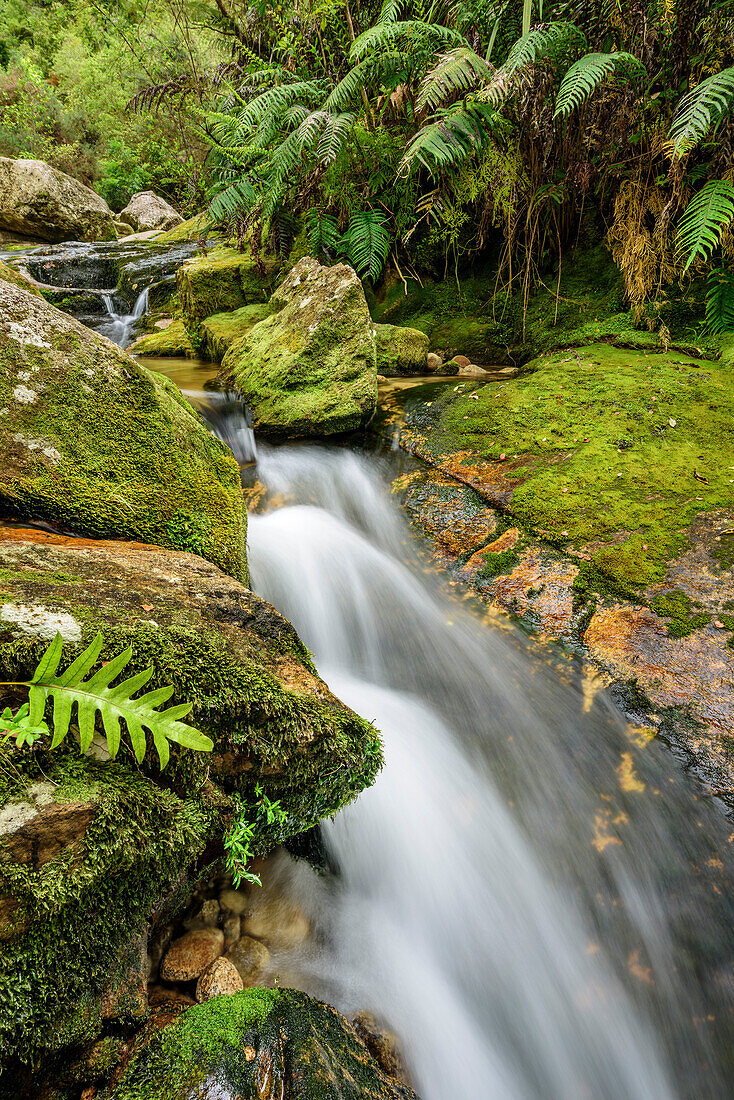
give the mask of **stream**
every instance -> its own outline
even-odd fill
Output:
[[[257,446],[245,410],[233,396],[211,388],[212,365],[147,360],[146,365],[171,376],[266,492],[267,510],[250,518],[248,542],[253,587],[293,622],[333,692],[382,731],[386,764],[374,786],[322,828],[330,868],[324,874],[282,853],[269,889],[298,901],[315,931],[305,946],[280,959],[279,981],[324,998],[345,1012],[368,1008],[395,1030],[420,1100],[717,1100],[732,1093],[734,1002],[732,824],[663,743],[627,723],[611,696],[573,654],[526,636],[510,620],[456,594],[430,564],[426,546],[409,528],[390,492],[390,482],[414,461],[380,444]],[[112,287],[94,291],[104,306],[88,322],[124,347],[148,304],[149,278],[124,300]],[[36,275],[51,279],[53,268],[36,266]]]

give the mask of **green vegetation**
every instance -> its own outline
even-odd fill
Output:
[[[690,598],[680,590],[672,591],[658,594],[651,600],[650,607],[655,613],[661,617],[669,619],[668,630],[670,637],[681,638],[706,625],[711,621],[711,616],[707,614],[693,611],[693,604]]]
[[[610,587],[627,594],[663,579],[664,563],[684,546],[690,523],[696,514],[731,505],[734,458],[730,428],[734,406],[729,366],[670,354],[635,351],[598,344],[574,350],[548,353],[532,362],[528,374],[506,383],[448,385],[427,406],[421,397],[408,407],[414,450],[456,476],[464,477],[493,503],[499,503],[520,526],[560,545],[582,552]],[[493,464],[483,475],[481,461]]]
[[[53,701],[53,737],[49,749],[57,748],[67,737],[75,705],[81,753],[86,753],[92,744],[97,713],[100,717],[110,758],[116,757],[120,744],[120,721],[124,722],[138,764],[142,761],[146,751],[146,729],[152,735],[162,770],[169,761],[169,741],[197,750],[211,751],[214,742],[194,728],[178,720],[191,711],[192,704],[179,704],[160,711],[160,707],[173,693],[173,687],[165,686],[132,698],[152,677],[154,670],[150,667],[116,686],[111,686],[131,660],[133,651],[129,648],[107,662],[85,681],[97,662],[103,646],[103,635],[99,632],[90,644],[62,674],[57,673],[63,649],[63,637],[58,632],[41,658],[31,680],[6,682],[2,687],[28,687],[29,701],[14,714],[7,708],[0,718],[0,730],[6,730],[3,740],[13,739],[17,748],[35,742],[49,733],[44,719],[47,703]]]
[[[279,801],[272,801],[263,790],[262,785],[258,783],[255,788],[256,804],[252,807],[246,805],[240,795],[234,795],[232,800],[235,808],[234,820],[224,837],[225,864],[232,877],[234,887],[238,888],[243,881],[262,886],[260,877],[247,869],[253,855],[258,834],[266,833],[271,845],[277,837],[279,830],[285,840],[289,834],[284,829],[288,822],[288,815],[283,809]]]

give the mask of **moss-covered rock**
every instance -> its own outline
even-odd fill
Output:
[[[268,301],[282,267],[280,260],[271,256],[254,258],[253,254],[240,252],[231,247],[219,246],[205,255],[201,254],[186,261],[179,269],[176,276],[179,298],[187,330],[195,336],[202,321],[214,314],[236,311],[243,306]]]
[[[115,240],[117,236],[112,212],[103,198],[77,180],[41,161],[21,158],[0,157],[0,229],[45,241],[70,241]]]
[[[273,1100],[284,1095],[295,1100],[417,1100],[412,1089],[382,1070],[349,1023],[336,1010],[297,991],[254,988],[238,994],[220,997],[185,1011],[164,1031],[150,1034],[146,1043],[137,1051],[117,1086],[109,1093],[109,1100],[181,1100],[205,1090],[254,1100]]]
[[[124,675],[154,667],[150,688],[173,685],[173,702],[192,702],[191,722],[213,738],[212,754],[171,748],[171,761],[162,775],[151,743],[141,766],[136,766],[125,741],[115,762],[80,757],[73,736],[58,750],[25,752],[0,747],[0,991],[0,1063],[14,1053],[24,1064],[97,1036],[103,1018],[131,1021],[146,1013],[140,942],[147,922],[166,922],[185,899],[206,841],[205,866],[222,855],[221,836],[232,810],[229,794],[236,790],[251,809],[254,853],[261,853],[333,812],[372,782],[382,759],[377,732],[330,693],[292,627],[270,605],[199,557],[132,543],[97,542],[8,527],[0,540],[0,681],[27,681],[56,629],[64,636],[63,669],[100,630],[104,640],[100,663],[131,646],[133,655]],[[269,821],[257,785],[285,811],[276,823]],[[102,739],[95,751],[105,756]]]
[[[177,318],[165,327],[146,334],[137,339],[128,351],[136,355],[146,357],[190,357],[194,354],[193,349],[182,319]]]
[[[376,339],[377,372],[383,376],[420,375],[427,373],[426,361],[430,346],[429,337],[419,330],[395,325],[375,324]]]
[[[428,398],[418,393],[407,396],[408,422],[402,444],[477,490],[488,502],[505,510],[518,525],[577,553],[610,589],[628,596],[663,578],[666,562],[684,546],[689,526],[697,514],[732,505],[734,388],[728,366],[671,352],[645,353],[599,344],[548,354],[533,361],[527,374],[503,383],[448,385]]]
[[[205,211],[183,221],[174,227],[161,233],[157,239],[157,243],[178,243],[183,241],[199,239],[206,230],[210,220]]]
[[[249,334],[231,346],[223,361],[223,375],[233,380],[253,411],[256,428],[271,435],[289,437],[341,433],[359,428],[370,420],[376,408],[377,384],[374,331],[361,283],[352,269],[342,264],[324,268],[316,260],[305,258],[295,266],[270,300],[274,313],[253,327]]]
[[[245,521],[238,468],[231,454],[208,430],[170,381],[143,368],[131,356],[39,298],[5,282],[0,284],[0,513],[46,520],[85,534],[103,537],[130,537],[203,554],[235,576],[245,576]]]
[[[10,283],[36,296],[40,296],[40,290],[23,274],[7,264],[0,261],[0,280]]]
[[[252,305],[244,306],[232,312],[215,314],[202,322],[200,330],[201,337],[200,354],[215,362],[221,362],[229,348],[237,341],[247,335],[256,324],[265,319],[273,312],[269,303],[257,303]]]
[[[194,868],[210,831],[212,816],[201,799],[181,798],[120,763],[105,763],[59,751],[43,761],[18,762],[21,753],[2,748],[0,835],[0,1092],[14,1080],[21,1096],[20,1080],[37,1064],[64,1049],[96,1037],[106,1019],[128,1024],[146,1015],[144,955],[146,926],[161,905],[186,883],[187,870]]]

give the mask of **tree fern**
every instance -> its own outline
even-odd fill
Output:
[[[480,149],[494,129],[504,127],[505,123],[498,114],[489,107],[478,103],[465,106],[461,103],[438,113],[435,119],[420,129],[409,144],[400,164],[399,173],[405,175],[410,173],[417,162],[432,172],[456,165],[467,160]]]
[[[211,199],[208,209],[208,215],[215,224],[231,222],[247,213],[258,200],[257,193],[251,181],[243,176],[227,186]]]
[[[734,273],[723,268],[719,268],[709,272],[706,299],[706,308],[705,321],[707,330],[712,334],[716,335],[726,332],[734,332]]]
[[[612,75],[632,81],[646,75],[646,70],[641,61],[629,53],[623,52],[593,53],[586,55],[572,65],[563,78],[557,97],[554,117],[568,115],[590,97],[600,84]]]
[[[723,232],[731,223],[734,218],[734,185],[726,180],[714,180],[707,183],[690,201],[680,221],[677,232],[677,246],[685,271],[698,259],[706,259],[720,242]]]
[[[734,67],[730,67],[703,80],[682,99],[677,109],[670,130],[675,156],[688,151],[704,138],[711,126],[718,122],[731,108],[734,101]]]
[[[458,47],[466,44],[464,37],[457,30],[436,23],[430,24],[415,20],[376,24],[362,33],[352,45],[350,53],[351,60],[358,61],[387,49],[404,46],[411,41],[436,49],[441,46]]]
[[[565,55],[573,49],[584,49],[586,45],[585,37],[574,24],[562,21],[539,25],[519,39],[512,48],[502,68],[506,76],[511,76],[521,69],[546,57],[555,58]]]
[[[12,717],[6,709],[1,719],[6,739],[17,726],[16,745],[20,746],[30,736],[35,739],[47,730],[44,719],[47,702],[53,702],[53,736],[49,749],[57,748],[68,735],[75,707],[81,752],[87,752],[92,743],[97,715],[100,716],[110,756],[114,758],[119,750],[121,735],[121,721],[126,726],[136,759],[141,762],[146,752],[146,730],[151,734],[163,769],[169,760],[169,741],[193,749],[211,751],[213,743],[209,737],[179,720],[192,709],[189,703],[175,705],[161,711],[160,707],[173,693],[173,687],[165,686],[132,698],[152,677],[154,669],[148,668],[114,686],[113,681],[121,674],[132,658],[132,650],[128,648],[89,676],[102,651],[103,639],[100,633],[63,673],[58,673],[63,647],[63,638],[58,632],[38,664],[31,681],[16,683],[29,689],[29,701]]]
[[[347,231],[341,239],[340,246],[351,264],[360,275],[374,280],[378,278],[389,250],[389,235],[386,228],[386,218],[376,211],[368,210],[352,215]]]
[[[433,110],[440,104],[457,95],[464,93],[483,81],[489,80],[493,74],[493,68],[467,46],[462,46],[442,56],[434,67],[424,79],[418,101],[418,109],[429,108]]]

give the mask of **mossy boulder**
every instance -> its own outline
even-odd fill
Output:
[[[175,226],[161,233],[157,239],[157,243],[178,243],[184,241],[199,239],[207,230],[210,220],[205,211],[186,219]]]
[[[0,346],[3,354],[0,369],[0,514],[44,520],[81,533],[103,537],[128,537],[200,553],[235,576],[245,577],[245,520],[238,467],[228,449],[215,438],[170,381],[145,369],[125,352],[33,294],[0,281]]]
[[[105,1017],[129,1023],[146,1013],[140,942],[147,923],[166,923],[190,894],[192,876],[222,856],[221,838],[232,812],[231,793],[236,791],[252,809],[253,853],[262,853],[335,811],[373,781],[382,759],[377,731],[336,699],[316,672],[294,629],[271,606],[202,558],[135,543],[97,542],[15,527],[3,529],[0,541],[0,681],[27,681],[56,630],[64,637],[63,669],[100,630],[104,640],[100,663],[130,646],[133,655],[124,675],[154,667],[149,687],[174,686],[173,702],[192,702],[191,722],[215,741],[212,754],[171,747],[171,760],[162,775],[152,743],[139,767],[124,742],[116,761],[79,756],[73,733],[59,750],[26,752],[0,746],[0,935],[3,945],[0,973],[0,1062],[13,1054],[28,1067],[50,1053],[95,1038]],[[258,784],[283,807],[284,817],[270,823],[256,790]],[[91,750],[102,759],[105,745],[101,736]]]
[[[256,324],[265,319],[273,312],[269,303],[255,303],[227,313],[218,313],[203,321],[200,328],[200,340],[199,351],[202,356],[216,362],[221,362],[229,348],[237,341],[247,335]]]
[[[376,338],[377,372],[384,376],[421,375],[427,372],[426,363],[430,345],[429,337],[417,329],[387,324],[375,324]]]
[[[30,279],[4,262],[0,261],[0,280],[10,283],[15,286],[25,290],[33,295],[40,296],[41,292]]]
[[[77,180],[39,160],[0,157],[0,229],[45,241],[56,242],[72,240],[90,241],[97,240],[115,240],[117,236],[112,212],[103,198]]]
[[[218,997],[182,1012],[168,1028],[150,1035],[133,1057],[120,1081],[104,1100],[183,1100],[194,1095],[238,1095],[244,1100],[270,1100],[287,1095],[292,1100],[417,1100],[412,1088],[388,1074],[379,1066],[347,1020],[331,1007],[295,990],[254,988],[238,994]]]
[[[233,381],[252,409],[257,429],[272,436],[291,437],[343,433],[361,427],[374,416],[377,396],[375,335],[362,286],[354,271],[342,264],[327,268],[307,257],[294,267],[270,300],[274,312],[231,346],[222,363],[223,376]]]
[[[21,1082],[34,1064],[98,1035],[106,1020],[128,1025],[147,1015],[144,962],[146,926],[163,904],[185,885],[211,831],[212,814],[200,799],[182,798],[152,782],[125,763],[104,763],[61,751],[43,759],[27,753],[28,761],[19,763],[20,752],[2,748],[0,831],[0,1091],[13,1080],[22,1096]],[[7,643],[0,645],[0,660],[6,673]]]
[[[200,254],[188,260],[178,269],[176,277],[179,298],[186,326],[190,333],[195,334],[203,320],[214,314],[234,311],[252,303],[267,302],[277,281],[282,265],[279,259],[269,256],[255,258],[251,253],[243,253],[231,247],[219,246],[205,255]]]
[[[190,340],[182,319],[176,318],[164,327],[148,333],[138,338],[128,350],[136,356],[151,357],[192,357],[194,353]]]

